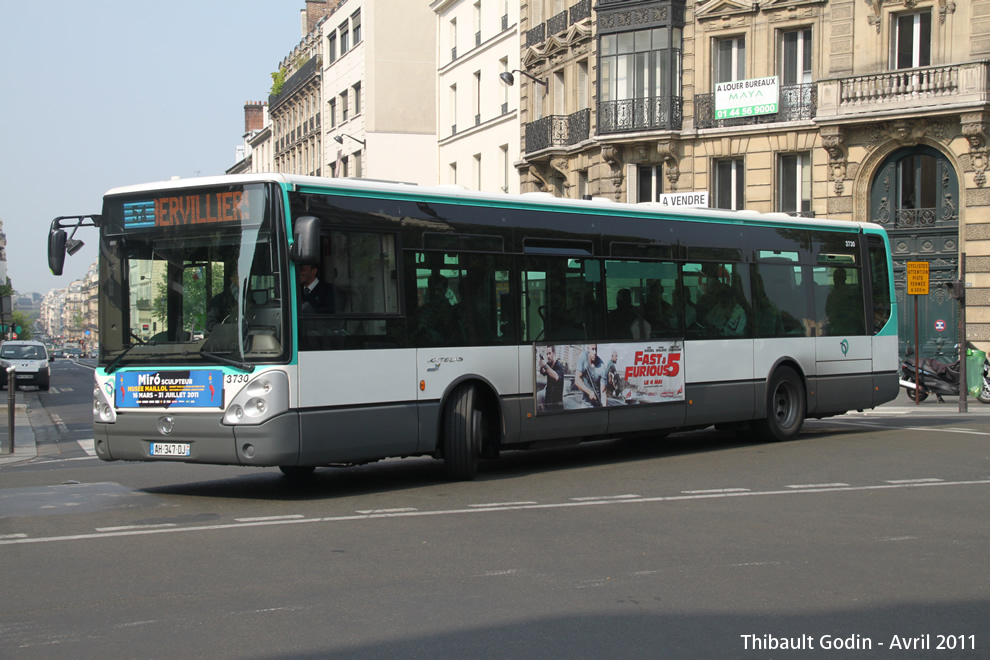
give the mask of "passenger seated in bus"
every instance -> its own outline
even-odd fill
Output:
[[[846,268],[840,267],[833,272],[833,289],[829,292],[825,305],[825,310],[829,335],[860,334],[864,332],[862,293],[857,287],[847,282]]]
[[[633,338],[632,324],[638,319],[638,313],[632,302],[632,295],[629,288],[619,289],[616,295],[616,307],[607,313],[606,319],[609,338]]]
[[[334,314],[334,292],[332,286],[318,278],[319,267],[315,265],[303,264],[298,267],[300,286],[299,302],[301,314]]]
[[[425,298],[418,311],[418,331],[421,341],[431,345],[440,345],[458,341],[461,334],[458,326],[454,308],[447,296],[448,289],[447,278],[438,274],[431,274],[428,279]]]
[[[655,337],[667,336],[674,333],[679,324],[676,312],[672,304],[663,299],[663,288],[660,280],[651,280],[648,285],[647,292],[642,305],[642,317],[650,326],[650,336]]]
[[[718,336],[733,337],[744,336],[746,332],[746,326],[747,320],[745,310],[730,286],[717,281],[709,287],[709,292],[706,297],[704,324]]]
[[[766,292],[763,279],[759,272],[754,271],[752,281],[755,336],[759,338],[779,337],[785,335],[783,320],[778,308],[770,299]]]

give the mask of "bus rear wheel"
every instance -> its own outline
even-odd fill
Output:
[[[756,431],[764,438],[775,442],[791,440],[797,437],[804,422],[806,411],[806,403],[804,389],[798,374],[790,367],[780,367],[774,373],[769,381],[768,394],[766,401],[766,416],[755,423]]]
[[[475,406],[477,392],[474,385],[466,384],[458,387],[452,394],[444,412],[444,439],[443,448],[444,472],[448,479],[461,481],[474,479],[477,469],[477,458],[480,452],[483,418],[482,411]]]

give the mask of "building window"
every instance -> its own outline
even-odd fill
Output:
[[[713,42],[713,80],[714,84],[746,79],[745,58],[745,37],[736,37],[734,38],[718,39]]]
[[[450,22],[449,33],[451,56],[451,60],[456,60],[457,56],[457,21],[454,17]]]
[[[501,114],[507,114],[509,110],[509,85],[501,85],[502,91],[502,108]],[[502,73],[508,72],[508,58],[503,58],[499,60],[500,75]]]
[[[915,68],[931,65],[931,12],[919,12],[917,13],[892,15],[891,38],[891,67],[895,69]]]
[[[355,177],[360,178],[363,176],[363,154],[361,150],[359,150],[353,153],[354,163],[354,173]]]
[[[473,5],[474,13],[475,39],[475,47],[480,46],[481,40],[481,21],[482,17],[481,10],[481,3],[480,0]]]
[[[778,68],[781,78],[781,85],[794,85],[812,82],[812,36],[811,29],[780,31],[778,63]]]
[[[335,30],[328,35],[327,55],[328,63],[333,63],[337,58],[337,36]]]
[[[448,178],[448,183],[453,184],[457,184],[457,166],[456,162],[449,163]]]
[[[510,164],[508,150],[508,144],[499,146],[502,165],[502,182],[501,189],[503,193],[509,193],[509,172]]]
[[[349,32],[348,31],[348,25],[346,21],[340,25],[339,30],[339,36],[340,52],[341,56],[347,52],[349,48],[348,41]]]
[[[348,92],[344,90],[340,95],[341,119],[342,123],[347,121],[348,119],[349,106],[348,101]]]
[[[560,70],[553,73],[553,114],[561,116],[566,114],[565,81],[564,71]]]
[[[482,189],[482,155],[479,153],[473,156],[474,176],[474,184],[476,190],[481,191]]]
[[[578,61],[577,72],[577,109],[582,110],[590,107],[589,80],[589,66],[587,60]]]
[[[451,127],[451,135],[456,134],[457,116],[457,84],[452,84],[449,89],[449,112]]]
[[[795,154],[783,154],[778,157],[778,210],[792,215],[807,216],[811,214],[811,156],[809,151]]]
[[[482,91],[481,76],[481,70],[474,72],[473,77],[474,92],[473,96],[474,126],[480,125],[481,121],[481,95]]]
[[[577,197],[580,199],[584,199],[589,196],[589,185],[588,170],[579,170],[577,173]]]
[[[329,117],[330,128],[334,128],[336,125],[336,118],[337,114],[336,110],[337,102],[335,98],[329,101],[329,107],[328,111]]]
[[[599,53],[599,130],[612,131],[634,128],[668,127],[676,124],[675,114],[679,114],[680,106],[675,106],[675,97],[679,99],[681,92],[681,74],[682,30],[678,28],[658,28],[600,36]]]
[[[714,207],[723,209],[740,210],[744,208],[744,200],[743,195],[745,188],[744,159],[721,159],[714,161],[713,168],[714,179],[713,183],[714,195]]]
[[[361,82],[356,82],[352,88],[353,92],[354,106],[354,115],[359,115],[361,112]]]
[[[351,15],[351,30],[353,38],[354,47],[362,41],[361,20],[361,14],[359,9]]]
[[[637,202],[647,202],[658,201],[663,192],[662,183],[662,165],[641,165],[637,167]]]

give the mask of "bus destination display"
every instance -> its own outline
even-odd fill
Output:
[[[226,190],[214,192],[171,196],[123,203],[124,230],[174,227],[194,225],[239,222],[243,223],[249,219],[249,206],[242,190]]]

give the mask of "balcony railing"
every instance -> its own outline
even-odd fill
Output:
[[[591,17],[591,0],[581,0],[569,8],[569,24],[572,25],[585,19]]]
[[[566,10],[559,13],[551,18],[547,21],[547,32],[551,35],[555,35],[565,31],[568,27],[568,13]]]
[[[695,127],[699,129],[784,122],[815,118],[818,96],[816,83],[805,84],[781,86],[779,92],[778,112],[774,114],[740,117],[719,120],[715,120],[714,94],[695,94]]]
[[[990,102],[990,61],[981,61],[961,64],[896,70],[883,73],[820,81],[818,118],[850,116],[871,113],[895,114],[938,107],[948,104],[959,105],[981,105]]]
[[[541,24],[527,31],[526,36],[526,46],[528,47],[542,43],[546,37],[546,28],[545,23],[541,23]]]
[[[553,147],[565,147],[579,143],[589,138],[590,134],[590,109],[584,109],[569,115],[556,115],[548,116],[527,124],[525,129],[526,153],[532,153]]]
[[[603,101],[598,104],[597,129],[599,134],[624,132],[642,130],[681,130],[683,118],[683,98],[679,96],[666,96],[610,101]]]

